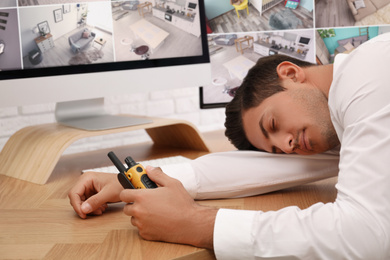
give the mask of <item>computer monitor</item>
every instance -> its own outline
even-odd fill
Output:
[[[80,128],[91,130],[105,129],[145,123],[137,118],[123,117],[119,119],[105,113],[103,97],[107,96],[136,93],[161,89],[177,88],[202,85],[210,81],[211,76],[208,51],[203,0],[169,0],[135,1],[86,0],[80,2],[73,0],[29,1],[14,0],[0,3],[0,107],[18,106],[56,102],[56,119],[61,123]]]
[[[310,29],[305,29],[301,30],[276,31],[264,32],[241,32],[222,34],[209,34],[208,37],[212,77],[208,84],[203,85],[199,88],[200,106],[203,109],[216,108],[224,108],[233,98],[236,90],[242,83],[249,69],[254,66],[257,60],[265,56],[276,54],[282,54],[310,62],[315,64],[315,51],[314,38],[314,31]],[[240,41],[240,45],[235,43]]]

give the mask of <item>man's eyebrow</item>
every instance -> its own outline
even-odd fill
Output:
[[[264,136],[268,139],[269,137],[268,133],[265,129],[263,125],[264,117],[264,115],[263,115],[260,120],[259,123],[260,128]]]

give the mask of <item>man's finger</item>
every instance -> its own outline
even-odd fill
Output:
[[[86,214],[84,214],[81,208],[82,202],[79,195],[74,193],[70,193],[72,194],[69,194],[70,203],[77,214],[82,218],[86,218]]]
[[[142,189],[124,189],[120,194],[120,200],[123,202],[130,203],[132,203],[136,200],[135,199],[136,194],[138,194],[142,192]]]
[[[86,218],[86,216],[83,212],[81,208],[82,203],[85,197],[84,194],[85,190],[85,186],[79,184],[69,191],[68,196],[70,200],[70,204],[71,204],[73,208],[76,212],[81,218]]]
[[[160,186],[166,186],[172,178],[165,174],[161,169],[157,167],[157,168],[151,166],[147,166],[146,169],[147,174],[150,179]]]

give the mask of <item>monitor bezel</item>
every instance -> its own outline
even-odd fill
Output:
[[[200,86],[199,89],[199,104],[201,109],[206,109],[221,108],[225,108],[226,106],[229,102],[224,102],[208,103],[204,102],[203,96],[204,98],[203,91],[203,86]]]

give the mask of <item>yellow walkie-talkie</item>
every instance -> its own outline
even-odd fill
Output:
[[[126,168],[112,151],[108,153],[108,156],[119,171],[118,175],[118,179],[122,186],[126,189],[144,189],[157,188],[157,185],[152,181],[148,177],[144,168],[141,164],[137,163],[129,156],[125,158],[125,162],[129,168]]]

